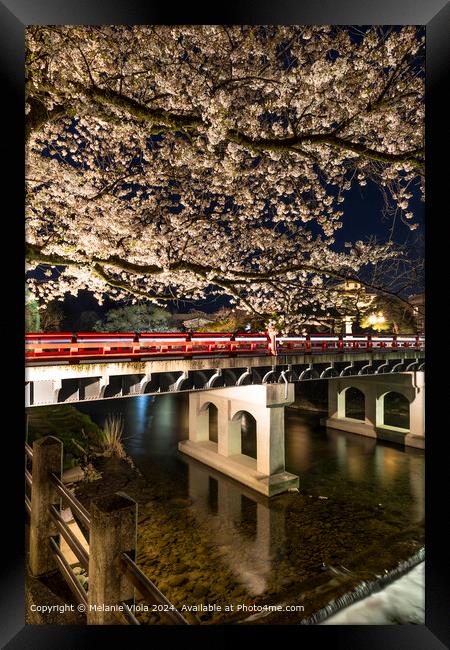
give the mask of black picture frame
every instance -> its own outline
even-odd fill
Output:
[[[2,476],[10,469],[2,495],[2,535],[5,548],[1,563],[0,640],[7,649],[32,648],[84,648],[107,642],[111,634],[115,643],[138,647],[145,643],[195,642],[201,639],[209,643],[228,644],[238,638],[253,644],[263,635],[266,642],[285,643],[285,632],[299,634],[299,643],[329,643],[335,648],[438,649],[450,646],[450,578],[445,524],[450,521],[447,484],[449,456],[445,454],[446,424],[440,413],[445,414],[446,385],[438,375],[439,366],[445,367],[445,320],[441,320],[446,294],[437,288],[446,266],[435,263],[438,258],[445,260],[445,249],[437,254],[438,244],[449,242],[441,232],[449,216],[438,209],[439,198],[444,198],[448,183],[444,137],[449,130],[445,99],[445,77],[450,61],[450,5],[444,0],[280,0],[242,1],[238,4],[224,3],[207,6],[190,2],[179,8],[172,3],[144,3],[137,0],[80,1],[73,3],[63,0],[4,0],[0,3],[2,99],[5,127],[1,137],[3,171],[2,284],[7,291],[3,295],[0,339],[6,359],[2,374],[7,386],[3,390],[5,414],[14,416],[3,427]],[[426,528],[426,625],[364,626],[240,626],[176,628],[158,626],[153,628],[48,626],[24,625],[24,590],[23,423],[23,265],[24,221],[23,215],[24,141],[24,27],[33,24],[158,24],[409,24],[426,25],[427,78],[426,111],[427,195],[426,209],[427,307],[426,323],[427,341],[427,373]]]

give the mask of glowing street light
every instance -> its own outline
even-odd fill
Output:
[[[378,312],[378,314],[372,313],[374,314],[369,315],[368,320],[367,318],[368,323],[376,329],[376,325],[381,326],[386,320],[382,312]]]

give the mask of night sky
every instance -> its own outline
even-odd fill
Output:
[[[353,186],[345,195],[345,201],[342,205],[344,215],[342,219],[343,227],[335,233],[336,242],[339,248],[347,241],[363,240],[370,235],[374,235],[381,241],[388,241],[393,223],[392,217],[383,217],[383,198],[379,189],[373,182],[369,181],[365,187]],[[397,216],[392,233],[392,240],[399,244],[404,243],[407,238],[416,237],[418,233],[423,233],[425,209],[425,205],[420,199],[418,190],[414,189],[413,196],[410,206],[415,218],[410,221],[419,223],[419,228],[413,232]]]

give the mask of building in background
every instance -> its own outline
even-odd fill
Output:
[[[214,323],[216,319],[213,315],[197,310],[192,310],[191,312],[185,313],[176,313],[172,315],[172,322],[182,325],[185,330],[194,332],[199,328],[204,326],[210,323]]]

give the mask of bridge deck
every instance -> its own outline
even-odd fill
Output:
[[[155,394],[257,384],[304,381],[341,376],[354,376],[366,374],[395,373],[424,369],[424,351],[396,349],[382,350],[378,349],[283,355],[257,356],[182,358],[163,358],[143,360],[102,361],[73,363],[41,363],[27,366],[25,376],[26,406],[33,406],[123,397],[144,394]]]
[[[320,365],[329,363],[369,361],[424,358],[424,352],[412,350],[397,350],[393,350],[326,352],[322,353],[296,354],[292,355],[233,357],[214,356],[188,359],[178,358],[151,359],[139,361],[127,359],[120,361],[98,361],[74,363],[34,362],[26,366],[26,380],[31,381],[88,377],[97,377],[105,375],[125,375],[198,371],[213,369],[263,368],[267,367],[280,368],[290,365]]]

